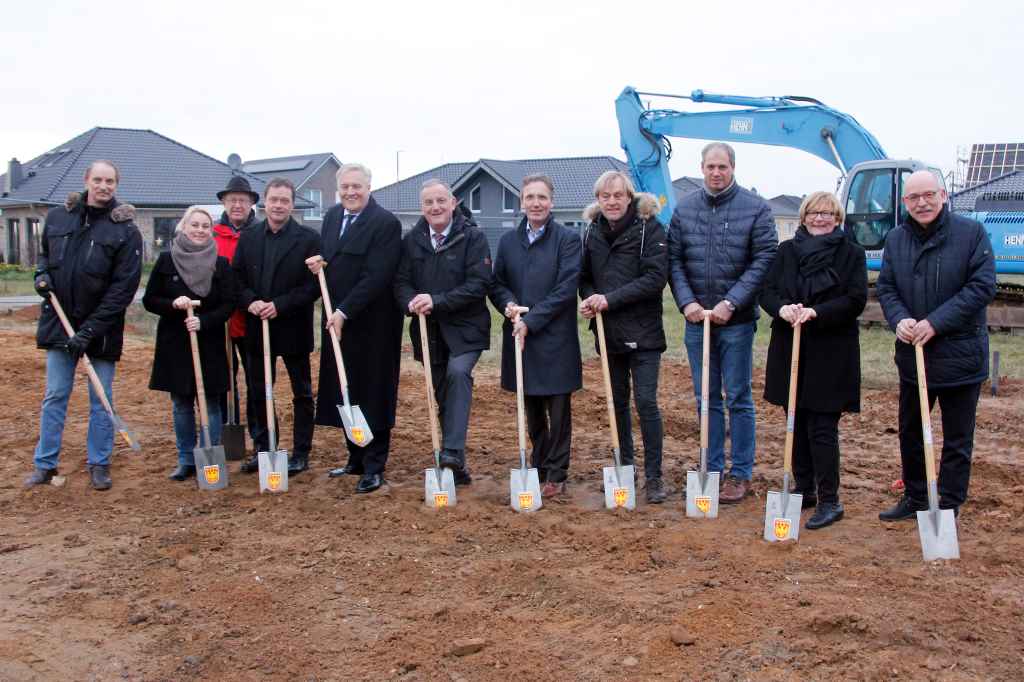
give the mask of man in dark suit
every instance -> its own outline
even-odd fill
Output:
[[[435,178],[424,183],[420,193],[422,217],[402,241],[402,258],[394,288],[398,305],[414,318],[410,325],[410,336],[415,358],[423,362],[418,314],[423,313],[426,321],[433,383],[442,425],[443,449],[440,455],[440,465],[452,469],[456,486],[472,483],[464,453],[472,399],[473,379],[472,372],[481,354],[490,344],[490,315],[486,305],[492,270],[487,238],[477,226],[468,210],[460,209],[448,185]]]
[[[337,173],[339,203],[325,214],[322,226],[319,259],[310,259],[307,265],[315,275],[326,262],[327,285],[334,311],[325,311],[326,322],[334,326],[339,338],[347,375],[351,403],[360,406],[374,437],[365,447],[347,441],[348,461],[345,466],[331,471],[329,476],[360,475],[356,493],[369,493],[381,487],[389,451],[391,430],[394,425],[400,366],[402,314],[393,297],[392,286],[401,254],[401,224],[395,216],[378,205],[370,196],[371,172],[361,164],[345,164]],[[342,402],[333,352],[329,342],[322,344],[316,424],[341,427],[342,423],[336,406]]]
[[[268,451],[269,443],[264,384],[262,320],[269,319],[272,380],[276,375],[276,357],[283,358],[292,388],[294,416],[293,447],[289,463],[289,474],[295,474],[307,469],[314,427],[314,406],[312,393],[310,355],[313,350],[313,303],[319,291],[316,280],[310,278],[304,261],[319,252],[319,238],[315,231],[299,223],[291,215],[294,206],[295,186],[285,178],[275,178],[266,185],[264,197],[266,219],[243,232],[232,262],[238,281],[240,309],[246,310],[245,350],[248,357],[248,392],[256,398],[254,441],[257,451]],[[240,468],[245,474],[258,471],[258,460],[255,455]]]

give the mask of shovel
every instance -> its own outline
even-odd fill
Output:
[[[260,492],[268,491],[273,492],[288,492],[288,451],[277,449],[276,432],[276,426],[271,369],[271,360],[269,322],[266,318],[262,322],[263,359],[265,383],[265,395],[267,418],[268,440],[268,451],[257,453],[258,460]]]
[[[766,541],[773,542],[798,539],[802,504],[802,494],[789,492],[792,468],[792,458],[799,363],[800,342],[802,325],[798,323],[793,330],[786,431],[784,446],[783,484],[781,492],[768,491],[767,496],[763,536]]]
[[[347,437],[354,444],[361,447],[368,445],[373,439],[373,434],[359,406],[350,404],[347,378],[341,352],[339,339],[333,326],[327,324],[339,378],[339,383],[343,404],[337,406]],[[332,307],[323,269],[328,265],[324,261],[321,268],[317,273],[323,301],[327,314],[331,315]],[[311,258],[319,258],[318,255]]]
[[[512,509],[521,512],[530,512],[539,510],[543,505],[537,468],[527,468],[526,459],[526,430],[524,412],[524,390],[522,346],[519,338],[514,336],[517,389],[517,419],[520,468],[510,470],[510,496]],[[518,321],[519,315],[530,310],[525,307],[518,307],[516,317],[514,321]]]
[[[939,510],[938,505],[937,480],[925,370],[923,346],[915,345],[922,432],[925,452],[925,462],[929,509],[917,512],[918,527],[924,561],[932,561],[938,559],[959,559],[959,548],[955,514],[952,509]]]
[[[440,467],[440,440],[430,358],[428,337],[425,314],[419,313],[419,325],[423,364],[425,375],[430,425],[433,449],[434,466],[425,470],[425,503],[429,506],[437,509],[456,506],[456,495],[453,470]]]
[[[193,451],[198,487],[203,490],[218,490],[228,487],[228,471],[225,458],[225,448],[220,445],[212,445],[210,434],[208,412],[200,360],[197,335],[195,331],[189,332],[199,409],[202,438],[201,442],[205,442],[205,447],[194,447]],[[200,301],[191,300],[186,310],[187,318],[192,319],[194,315],[193,308],[200,306]]]
[[[602,313],[596,312],[596,323],[609,418],[614,462],[614,466],[603,468],[604,487],[606,508],[611,509],[622,508],[633,510],[636,506],[636,496],[633,464],[624,466],[621,463],[620,447],[613,401]]]
[[[709,417],[710,353],[710,315],[705,311],[703,323],[703,334],[701,391],[699,471],[687,471],[686,488],[686,513],[687,517],[708,518],[718,518],[720,472],[708,473]]]
[[[222,425],[221,442],[228,461],[235,461],[243,459],[246,451],[245,428],[243,424],[238,423],[238,417],[234,410],[234,396],[237,392],[236,375],[234,368],[234,355],[230,335],[225,333],[227,359],[230,378],[226,400],[228,421]]]
[[[140,443],[124,421],[115,413],[111,404],[108,399],[102,384],[87,355],[83,353],[81,360],[86,370],[93,389],[107,412],[115,429],[122,437],[132,450],[141,451]],[[74,336],[75,332],[64,312],[54,293],[51,291],[49,299],[68,337]]]

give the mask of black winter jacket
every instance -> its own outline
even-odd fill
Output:
[[[736,308],[728,324],[746,323],[758,319],[757,299],[761,286],[777,250],[778,238],[770,207],[764,199],[735,183],[716,197],[702,189],[684,196],[674,211],[668,235],[670,271],[670,284],[677,306],[681,312],[690,302],[698,302],[707,310],[724,300],[731,302]]]
[[[876,286],[879,300],[890,327],[894,330],[901,319],[929,320],[937,335],[924,346],[926,377],[929,387],[940,388],[979,383],[987,379],[989,347],[986,310],[996,293],[995,261],[989,237],[979,222],[951,213],[946,205],[936,220],[937,225],[924,242],[917,232],[920,228],[913,218],[888,233],[885,243],[882,266]],[[917,383],[915,352],[911,345],[897,340],[895,344],[895,358],[901,382]]]
[[[423,360],[418,317],[408,313],[408,304],[418,293],[429,293],[433,301],[433,310],[427,318],[432,363],[446,362],[437,351],[436,334],[440,333],[451,355],[487,349],[490,345],[490,314],[485,303],[492,277],[492,266],[487,238],[471,219],[456,211],[446,242],[435,253],[429,225],[423,217],[402,240],[402,255],[394,285],[396,301],[401,310],[412,317],[409,330],[415,359]]]
[[[605,294],[609,308],[602,314],[609,354],[621,354],[637,350],[665,352],[666,344],[663,323],[662,298],[668,275],[668,254],[664,228],[656,217],[659,207],[657,198],[649,194],[640,194],[633,199],[635,220],[609,245],[603,229],[608,224],[595,202],[584,211],[584,218],[591,221],[584,236],[583,258],[580,282],[580,296],[583,300],[596,293]],[[591,320],[590,329],[594,332],[596,345],[596,320]]]
[[[141,279],[142,242],[140,233],[134,222],[135,207],[112,200],[107,209],[90,219],[86,210],[87,194],[71,193],[62,207],[55,207],[48,212],[43,232],[37,273],[47,272],[52,279],[55,294],[75,330],[89,329],[94,337],[87,350],[89,357],[116,362],[121,358],[125,311],[134,299]],[[37,329],[37,346],[46,349],[63,347],[68,338],[51,304],[44,300]]]

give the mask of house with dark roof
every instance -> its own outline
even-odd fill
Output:
[[[245,161],[242,165],[242,170],[267,182],[276,177],[283,177],[292,181],[296,187],[297,196],[307,200],[312,206],[304,210],[301,215],[301,221],[319,232],[325,210],[338,201],[337,192],[336,174],[342,164],[332,152],[321,153]]]
[[[992,179],[977,184],[969,188],[950,195],[950,202],[953,210],[959,213],[977,211],[1013,211],[1024,210],[1020,207],[1024,202],[1024,170],[1015,170]]]
[[[50,208],[62,204],[69,193],[83,191],[85,170],[96,159],[109,159],[119,167],[120,179],[116,194],[119,201],[135,205],[136,223],[142,233],[146,260],[153,260],[160,250],[168,248],[173,231],[185,209],[192,205],[217,205],[216,193],[224,187],[234,171],[225,163],[151,130],[95,127],[24,163],[12,158],[0,180],[0,223],[4,231],[0,242],[5,262],[33,266],[39,252],[46,213]],[[255,191],[261,193],[266,183],[262,178],[244,173]],[[297,208],[309,208],[309,202],[297,201]]]

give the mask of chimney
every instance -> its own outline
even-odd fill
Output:
[[[21,182],[23,177],[21,164],[16,158],[12,158],[9,162],[3,190],[5,194],[11,193]]]

